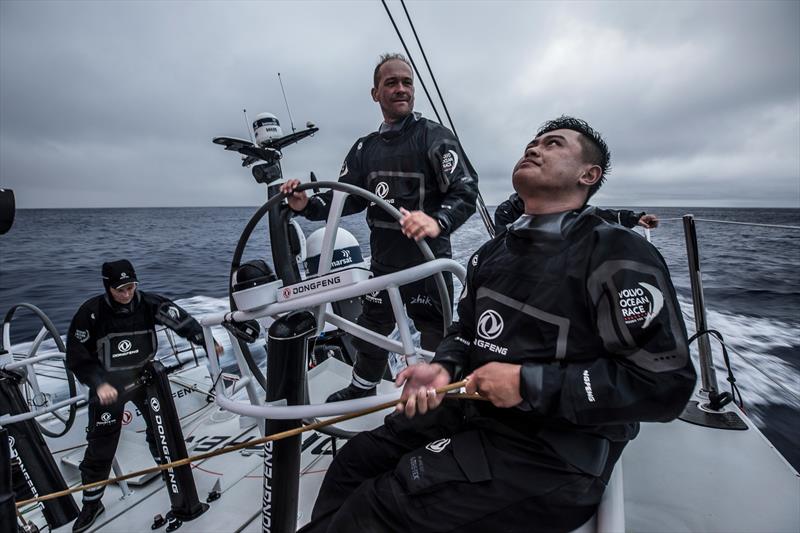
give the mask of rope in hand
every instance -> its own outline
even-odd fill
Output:
[[[69,489],[21,501],[16,503],[17,508],[31,504],[56,499],[77,492],[104,486],[113,483],[144,475],[162,471],[236,451],[271,441],[277,441],[330,425],[336,424],[389,408],[395,408],[399,400],[392,400],[375,406],[349,414],[342,415],[322,421],[318,421],[304,426],[262,437],[182,459],[136,471],[117,477],[74,487]],[[460,389],[466,385],[467,379],[435,389],[437,395]],[[469,400],[487,400],[477,394],[468,394],[457,393],[448,395],[445,397]]]

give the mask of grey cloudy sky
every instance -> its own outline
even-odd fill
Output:
[[[0,186],[15,189],[18,207],[76,207],[258,205],[263,201],[263,190],[239,164],[238,157],[210,143],[214,136],[246,137],[241,110],[275,112],[287,132],[290,128],[276,74],[281,71],[296,127],[313,120],[321,129],[316,136],[284,150],[284,175],[306,179],[312,169],[320,179],[334,179],[349,146],[380,123],[379,108],[369,98],[372,69],[379,53],[402,49],[379,1],[337,2],[21,2],[0,0]],[[750,206],[800,207],[800,2],[512,2],[406,2],[463,143],[480,176],[482,192],[488,204],[496,204],[511,193],[510,170],[539,124],[562,113],[583,117],[604,134],[612,150],[613,173],[594,201],[599,205]],[[417,110],[434,117],[418,85]],[[390,2],[396,18],[404,20],[399,2]],[[414,40],[405,23],[407,41]]]

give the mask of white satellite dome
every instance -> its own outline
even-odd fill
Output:
[[[331,261],[331,271],[360,266],[364,267],[364,262],[360,246],[356,238],[347,230],[340,228],[337,231],[333,254]],[[320,228],[313,232],[306,240],[306,246],[307,254],[305,262],[306,273],[310,276],[318,274],[322,242],[325,228]]]
[[[279,121],[275,115],[265,112],[257,115],[254,120],[253,126],[256,142],[259,146],[264,146],[269,140],[283,136]]]

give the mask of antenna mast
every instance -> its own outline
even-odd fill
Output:
[[[255,147],[256,145],[253,135],[253,132],[251,127],[246,113],[246,109],[243,109],[244,118],[245,122],[246,129],[249,135],[251,142]]]
[[[292,117],[286,96],[284,88],[282,81],[280,71],[276,74],[278,75],[279,81],[282,91],[285,103],[290,120],[290,124],[292,129],[293,134],[296,131],[294,126]]]

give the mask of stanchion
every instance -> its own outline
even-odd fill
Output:
[[[271,325],[268,335],[267,384],[267,403],[285,398],[288,405],[299,405],[306,400],[306,381],[305,377],[307,356],[309,352],[309,342],[316,329],[316,320],[309,311],[296,311],[280,318]],[[265,443],[262,519],[262,530],[266,533],[292,533],[296,532],[301,444],[300,434],[278,441]],[[266,435],[301,427],[301,420],[266,420]]]

